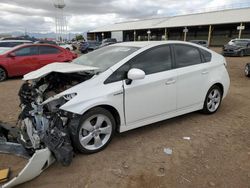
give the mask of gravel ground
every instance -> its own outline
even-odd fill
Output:
[[[81,187],[91,188],[100,187],[106,188],[119,187],[184,187],[214,187],[237,188],[250,188],[250,138],[250,79],[245,77],[243,72],[245,64],[250,61],[250,57],[231,57],[227,59],[229,72],[231,81],[231,87],[228,95],[223,102],[218,112],[213,115],[204,115],[198,112],[192,113],[179,117],[157,123],[124,133],[116,135],[111,143],[104,151],[90,155],[76,155],[72,163],[69,167],[63,167],[57,163],[52,166],[34,180],[18,187],[34,187],[38,188],[59,187],[70,187],[74,188]],[[19,77],[0,83],[0,120],[12,123],[16,121],[19,112],[17,92],[22,82]],[[0,168],[11,167],[14,176],[24,166],[27,161],[18,157],[7,155],[0,155]],[[172,155],[168,155],[164,153],[164,148],[172,148]],[[190,140],[184,140],[183,137],[190,137]]]

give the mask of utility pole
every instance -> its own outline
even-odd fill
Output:
[[[187,36],[188,30],[186,26],[183,30],[184,34],[184,41],[188,40],[187,39]]]
[[[211,39],[212,29],[212,25],[209,25],[209,29],[208,38],[208,47],[209,47],[211,43]]]
[[[245,25],[244,27],[242,22],[241,21],[240,26],[237,27],[237,30],[239,30],[239,34],[238,38],[240,39],[242,34],[242,30],[246,29],[245,28]]]
[[[167,33],[167,28],[165,28],[165,40],[168,40]]]

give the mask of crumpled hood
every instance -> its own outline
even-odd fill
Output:
[[[24,74],[23,80],[32,80],[41,78],[51,73],[51,72],[66,73],[70,73],[81,72],[86,71],[95,70],[99,69],[97,67],[93,67],[89,66],[81,65],[73,63],[61,63],[57,62],[55,63],[49,64],[35,71],[29,73],[25,75]]]

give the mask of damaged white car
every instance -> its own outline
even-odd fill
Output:
[[[71,64],[57,63],[48,65],[24,76],[25,82],[21,88],[19,93],[22,111],[18,121],[19,134],[18,141],[31,154],[46,150],[45,159],[41,162],[38,174],[52,162],[51,156],[64,165],[69,165],[72,160],[74,148],[83,153],[92,153],[97,152],[105,148],[111,140],[115,131],[122,132],[159,121],[195,111],[200,110],[208,114],[212,114],[218,110],[222,100],[227,94],[230,82],[224,57],[206,48],[190,43],[174,41],[161,41],[157,42],[138,42],[120,43],[99,49],[75,59]]]

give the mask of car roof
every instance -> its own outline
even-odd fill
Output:
[[[137,47],[141,48],[151,45],[155,46],[159,45],[168,44],[174,44],[172,43],[179,44],[189,44],[193,45],[192,43],[188,42],[173,40],[169,40],[165,41],[148,41],[136,42],[138,41],[134,42],[125,42],[113,44],[112,46],[117,46],[132,47]]]
[[[28,40],[0,40],[0,42],[31,42],[32,44],[32,41]]]
[[[250,39],[244,38],[246,39],[242,38],[240,39],[236,38],[231,40],[231,41],[234,40],[240,40],[247,41],[245,40],[250,41]]]

